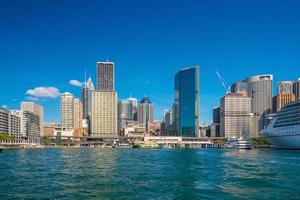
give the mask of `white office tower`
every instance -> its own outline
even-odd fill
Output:
[[[246,96],[244,96],[241,94],[236,94],[232,93],[234,94],[228,94],[221,99],[220,108],[220,133],[222,137],[225,137],[230,138],[235,137],[237,138],[241,136],[250,137],[251,129],[251,98]]]
[[[268,115],[271,113],[272,109],[272,98],[273,75],[269,74],[265,74],[267,75],[259,75],[250,77],[244,81],[248,82],[248,95],[251,99],[251,114],[252,112],[257,121],[257,126],[255,131],[256,133],[255,137],[259,136],[258,135],[258,132],[266,127],[269,121],[268,120]]]

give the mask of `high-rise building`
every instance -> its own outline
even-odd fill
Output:
[[[255,115],[257,120],[259,121],[255,124],[257,124],[257,128],[256,132],[258,137],[258,132],[268,125],[268,116],[271,112],[272,108],[272,97],[273,75],[269,74],[265,74],[267,75],[259,75],[250,77],[245,80],[248,82],[248,95],[251,99],[251,112]]]
[[[138,113],[138,108],[137,99],[132,97],[131,97],[127,99],[128,101],[132,102],[133,108],[132,110],[133,114],[132,112],[133,120],[134,121],[138,121],[138,115],[137,117]]]
[[[280,94],[292,94],[293,92],[293,81],[280,81],[282,82],[278,82],[277,87],[277,93]]]
[[[81,130],[82,128],[82,105],[81,101],[77,98],[74,98],[73,101],[73,108],[74,116],[73,121],[74,119],[73,125],[74,123],[74,129]]]
[[[248,83],[246,82],[237,82],[233,84],[232,83],[231,89],[231,93],[237,93],[241,94],[245,96],[248,96]]]
[[[126,100],[122,100],[118,102],[118,132],[119,136],[124,135],[124,130],[128,121],[133,121],[134,116],[133,109],[133,105],[132,101]]]
[[[175,127],[176,133],[180,136],[190,137],[194,137],[198,136],[200,120],[200,69],[199,65],[181,69],[175,76],[175,100],[174,104],[175,108]]]
[[[96,90],[95,89],[92,81],[90,77],[83,85],[81,89],[81,98],[83,109],[83,119],[89,119],[91,114],[91,103],[92,91]]]
[[[35,114],[32,112],[24,110],[22,110],[20,111],[21,119],[21,133],[22,137],[29,140],[33,142],[39,142],[40,140],[40,120],[39,115]]]
[[[236,137],[245,136],[250,137],[251,127],[251,98],[246,96],[241,95],[243,94],[239,94],[231,93],[233,94],[228,94],[224,96],[221,100],[220,107],[220,132],[221,136],[226,137]]]
[[[145,127],[146,132],[149,132],[153,124],[153,105],[149,98],[145,96],[140,102],[139,104],[138,113],[138,120],[140,124],[144,127]]]
[[[73,95],[67,92],[61,95],[61,125],[62,129],[67,130],[77,130],[82,128],[82,105],[79,99],[74,97]]]
[[[16,138],[19,139],[21,138],[21,126],[22,120],[21,122],[22,116],[20,115],[20,111],[16,110],[11,110],[10,113],[9,130],[9,134],[11,135],[15,135]]]
[[[272,108],[273,113],[274,113],[278,112],[288,104],[294,101],[295,101],[295,97],[294,94],[290,93],[282,93],[284,94],[279,94],[273,97],[273,110]]]
[[[97,62],[97,90],[100,91],[115,91],[115,85],[114,81],[115,77],[114,70],[114,63],[112,62]]]
[[[296,100],[300,99],[300,78],[298,78],[295,82],[294,80],[293,87],[293,93],[295,96],[295,98]]]
[[[174,135],[173,114],[172,110],[167,109],[165,110],[164,111],[164,115],[163,122],[161,124],[161,133],[162,135],[166,135],[170,136]]]
[[[168,126],[172,125],[173,121],[172,116],[172,110],[166,109],[164,111],[164,120],[162,121],[164,121],[166,126]]]
[[[39,116],[40,121],[39,125],[40,123],[40,135],[43,136],[43,131],[44,115],[44,110],[42,106],[34,102],[21,102],[21,110],[28,111],[33,113]]]
[[[9,121],[10,115],[9,110],[8,110],[4,108],[0,107],[0,134],[9,134]]]
[[[63,129],[70,130],[74,129],[74,96],[71,94],[67,92],[61,95],[61,126]]]
[[[91,137],[96,138],[116,138],[117,136],[117,117],[118,119],[117,112],[117,93],[114,91],[93,91],[92,94],[92,105],[91,126]]]
[[[216,107],[214,107],[213,110],[213,123],[218,123],[219,125],[220,121],[220,106]]]

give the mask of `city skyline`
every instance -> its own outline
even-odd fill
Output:
[[[275,85],[280,81],[295,80],[299,77],[297,70],[299,65],[297,57],[299,38],[299,20],[300,15],[298,3],[290,1],[284,5],[274,2],[263,1],[258,5],[230,1],[219,7],[207,2],[170,2],[160,3],[160,7],[151,15],[148,10],[154,10],[155,2],[147,3],[143,2],[137,3],[134,9],[125,3],[120,3],[116,5],[118,11],[108,10],[103,13],[89,14],[103,6],[111,7],[113,3],[98,1],[82,7],[79,2],[72,4],[73,11],[68,10],[68,2],[64,1],[59,4],[53,3],[51,8],[46,8],[42,3],[26,3],[20,3],[1,2],[0,15],[4,16],[0,22],[3,27],[7,27],[0,34],[1,38],[5,38],[0,49],[0,62],[3,75],[0,88],[5,95],[0,97],[0,104],[5,105],[10,109],[16,109],[21,101],[37,100],[45,109],[45,122],[59,122],[59,93],[70,92],[80,98],[80,86],[84,80],[85,71],[91,75],[94,84],[96,85],[96,61],[115,61],[116,85],[119,99],[127,99],[131,95],[140,100],[146,92],[154,104],[154,119],[162,119],[164,109],[170,109],[174,98],[173,83],[173,78],[177,71],[186,66],[199,64],[201,69],[200,79],[201,111],[201,123],[211,123],[212,115],[211,111],[214,106],[218,106],[220,99],[225,93],[215,73],[217,69],[226,81],[228,86],[235,82],[250,76],[262,74],[274,74],[273,95],[277,94]],[[289,11],[289,15],[281,15],[279,11],[283,8]],[[77,12],[86,18],[77,17],[72,14]],[[52,7],[56,12],[58,16],[51,16]],[[101,31],[103,26],[108,26],[107,33]],[[183,18],[177,17],[177,12],[183,12]],[[153,24],[151,19],[162,19]],[[240,19],[235,19],[235,15],[239,15]],[[56,20],[63,18],[59,24]],[[205,8],[215,8],[209,11]],[[30,45],[30,51],[26,50]],[[163,12],[169,8],[167,13]],[[192,31],[183,31],[187,29]]]

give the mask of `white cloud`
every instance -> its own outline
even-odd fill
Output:
[[[0,106],[5,109],[8,109],[8,107],[9,106],[5,105]]]
[[[84,84],[83,83],[77,80],[70,80],[69,83],[70,84],[74,86],[80,87]]]
[[[58,89],[54,87],[35,87],[37,88],[27,90],[26,94],[32,96],[30,97],[41,98],[56,98],[60,96],[60,93]]]

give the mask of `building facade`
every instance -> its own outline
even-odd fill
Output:
[[[29,111],[22,110],[20,111],[21,119],[21,132],[22,138],[26,139],[33,142],[40,142],[40,120],[39,115],[35,114],[34,113]]]
[[[282,93],[284,94],[279,94],[273,97],[273,110],[272,108],[273,113],[277,113],[278,112],[288,104],[294,101],[295,101],[295,97],[294,94],[290,93]]]
[[[220,106],[216,107],[214,107],[213,110],[213,123],[218,123],[219,125],[220,121]]]
[[[295,96],[295,98],[296,100],[300,99],[300,78],[298,78],[295,82],[294,80],[293,87],[293,93]]]
[[[61,128],[65,130],[78,130],[82,128],[82,105],[81,101],[77,98],[76,98],[71,94],[67,92],[61,95]]]
[[[246,82],[237,82],[233,84],[232,83],[231,89],[231,93],[236,93],[241,94],[245,96],[248,96],[248,83]]]
[[[229,138],[234,137],[238,137],[243,136],[250,137],[251,129],[251,98],[240,94],[227,94],[221,99],[220,108],[220,136]]]
[[[133,117],[133,121],[138,121],[138,106],[137,99],[132,97],[128,98],[127,100],[131,102],[133,106],[132,113],[133,111],[132,115]]]
[[[150,131],[153,124],[153,105],[149,98],[145,96],[140,102],[139,104],[138,111],[138,120],[140,124],[144,127],[145,127],[146,132],[148,132]]]
[[[292,94],[293,92],[293,81],[280,81],[282,82],[278,82],[277,85],[277,94]]]
[[[6,134],[13,135],[17,138],[21,138],[21,117],[19,113],[19,111],[11,111],[7,109],[0,107],[0,134]]]
[[[40,135],[43,136],[43,131],[44,115],[44,110],[42,106],[34,102],[21,102],[21,110],[28,111],[33,113],[39,116],[40,122]]]
[[[95,91],[93,92],[92,93],[92,107],[91,128],[91,137],[96,138],[116,138],[117,136],[117,120],[118,116],[117,109],[117,93],[114,91]]]
[[[115,91],[115,84],[114,82],[115,78],[114,67],[114,63],[112,62],[97,62],[97,90],[100,91]]]
[[[175,76],[175,100],[174,104],[175,114],[175,131],[176,135],[188,137],[196,137],[198,136],[200,120],[200,69],[199,65],[186,68],[179,71]]]
[[[95,89],[92,81],[90,77],[83,85],[81,88],[81,100],[83,109],[82,114],[82,118],[88,120],[90,118],[91,112],[91,105],[92,91],[96,90]]]
[[[257,120],[259,121],[255,124],[257,124],[257,128],[256,132],[258,137],[258,132],[263,129],[268,125],[268,120],[267,116],[271,113],[272,109],[272,105],[273,89],[272,91],[273,83],[273,75],[269,74],[265,74],[267,75],[259,75],[250,77],[246,79],[246,82],[248,82],[248,95],[251,99],[251,112],[255,115]]]
[[[134,117],[134,114],[133,109],[134,109],[132,101],[126,100],[122,100],[118,102],[118,135],[124,135],[124,130],[126,126],[127,122],[132,121],[133,121]]]

